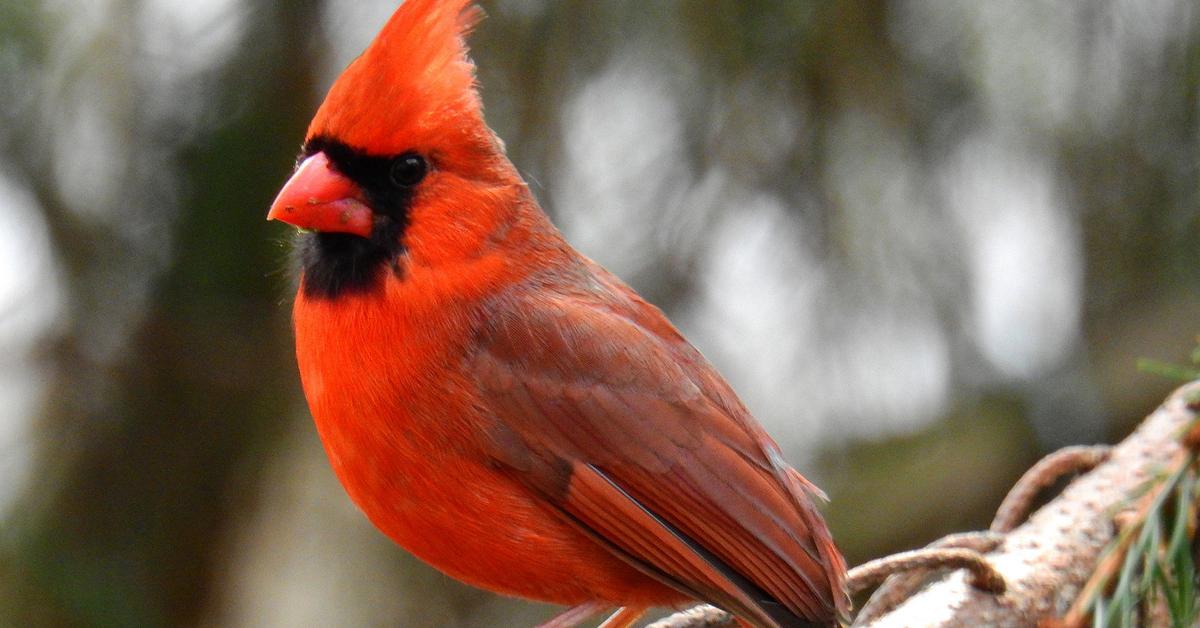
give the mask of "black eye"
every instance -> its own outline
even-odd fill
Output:
[[[390,167],[389,176],[392,183],[400,187],[411,187],[419,183],[426,176],[428,167],[424,158],[418,154],[408,153],[395,158],[392,162]]]

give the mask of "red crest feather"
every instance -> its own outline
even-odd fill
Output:
[[[449,126],[482,126],[481,104],[475,85],[474,66],[468,57],[465,37],[482,17],[482,11],[467,0],[408,0],[401,5],[367,49],[353,62],[335,82],[308,129],[308,137],[327,136],[376,154],[390,154],[418,148],[433,137],[443,136]]]

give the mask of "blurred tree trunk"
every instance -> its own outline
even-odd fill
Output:
[[[26,575],[7,620],[19,624],[94,625],[188,625],[196,622],[210,592],[217,547],[252,490],[296,396],[286,320],[288,283],[284,248],[263,247],[272,237],[266,221],[247,221],[246,214],[263,216],[278,182],[284,177],[313,104],[321,0],[284,3],[256,0],[247,9],[248,20],[241,43],[213,85],[221,90],[202,92],[209,111],[232,112],[197,142],[172,144],[171,162],[181,164],[181,218],[156,237],[173,240],[177,255],[154,286],[147,310],[116,363],[97,363],[80,347],[86,342],[88,311],[70,313],[73,323],[49,357],[52,372],[35,477],[53,477],[53,482],[34,482],[17,526],[18,572]],[[81,308],[106,298],[106,283],[95,255],[105,234],[74,220],[54,195],[48,170],[30,166],[27,173],[38,190],[66,269],[68,301]]]

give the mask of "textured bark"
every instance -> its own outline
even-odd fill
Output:
[[[970,585],[966,570],[953,571],[912,596],[876,620],[858,626],[912,628],[922,626],[1029,626],[1066,613],[1091,575],[1103,551],[1116,534],[1112,513],[1131,501],[1140,487],[1184,452],[1179,440],[1184,427],[1196,418],[1200,382],[1193,382],[1177,390],[1125,440],[1113,448],[1110,457],[1090,472],[1077,478],[1058,496],[1009,533],[985,557],[1004,578],[1008,590],[1002,595],[993,595]],[[727,613],[702,605],[652,624],[652,628],[694,628],[728,625]]]
[[[1200,383],[1192,383],[1176,391],[1125,440],[1113,448],[1110,459],[1073,481],[1061,495],[1032,515],[1026,522],[1007,535],[999,546],[985,556],[1004,577],[1009,589],[1003,596],[993,596],[969,585],[964,571],[953,572],[913,596],[869,626],[875,627],[956,626],[1029,626],[1067,612],[1094,569],[1101,554],[1117,530],[1111,518],[1114,510],[1129,502],[1141,486],[1183,452],[1179,439],[1182,428],[1195,418],[1194,408],[1189,408],[1188,398],[1200,394]]]

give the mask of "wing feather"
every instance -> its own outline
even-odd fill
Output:
[[[684,592],[713,602],[762,625],[795,625],[796,621],[827,622],[845,610],[842,561],[810,499],[810,485],[783,463],[777,447],[747,413],[713,368],[675,332],[656,309],[607,292],[598,297],[567,295],[493,304],[494,315],[482,331],[469,371],[477,377],[482,405],[494,416],[493,455],[585,531],[640,569]]]

